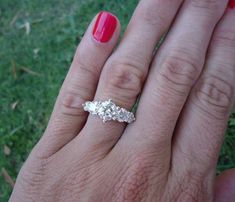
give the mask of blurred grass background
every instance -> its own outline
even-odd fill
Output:
[[[30,151],[42,134],[47,124],[55,100],[59,89],[68,70],[76,47],[85,32],[86,28],[93,16],[101,10],[107,10],[112,12],[118,16],[122,24],[123,31],[138,1],[139,0],[132,0],[128,1],[124,0],[107,1],[101,0],[31,0],[0,0],[0,167],[1,171],[0,180],[0,201],[7,201],[11,192],[13,183],[22,164],[26,159]],[[231,117],[226,135],[225,142],[222,148],[218,164],[218,172],[235,166],[235,112]]]

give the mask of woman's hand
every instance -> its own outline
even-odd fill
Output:
[[[45,133],[34,149],[20,172],[10,201],[90,201],[94,202],[105,201],[152,201],[156,202],[183,201],[212,201],[214,196],[215,174],[215,169],[227,122],[235,100],[235,17],[234,0],[229,2],[231,7],[227,8],[228,0],[142,0],[135,11],[122,40],[116,50],[112,52],[119,38],[120,26],[118,19],[109,13],[103,11],[93,20],[79,46],[54,108],[53,113]],[[95,100],[102,101],[111,99],[118,105],[130,110],[141,92],[141,96],[136,115],[136,121],[128,125],[122,123],[111,121],[105,123],[97,116],[89,116],[83,109],[82,104],[89,100]],[[221,176],[216,185],[215,201],[227,200],[234,201],[235,196],[233,191],[226,193],[226,179],[230,180],[229,188],[235,185],[235,176],[232,171],[229,175]],[[153,54],[156,46],[162,36],[169,30],[167,36],[156,54]]]

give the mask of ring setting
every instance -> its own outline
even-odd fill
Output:
[[[97,115],[102,119],[104,123],[108,121],[115,121],[122,122],[131,123],[135,121],[135,117],[133,113],[124,108],[122,108],[118,106],[110,99],[106,101],[88,101],[86,102],[82,105],[84,110],[85,111],[89,112],[92,115]]]

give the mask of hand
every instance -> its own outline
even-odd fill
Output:
[[[135,11],[122,40],[116,50],[112,52],[119,38],[120,26],[118,19],[109,13],[103,12],[96,16],[90,25],[76,52],[73,62],[60,92],[47,128],[40,141],[35,147],[20,172],[13,192],[10,201],[90,201],[94,202],[105,201],[152,201],[156,202],[183,201],[189,202],[198,201],[234,201],[235,174],[231,171],[220,178],[215,183],[215,169],[227,122],[235,100],[235,17],[234,0],[230,2],[230,8],[227,7],[228,0],[142,0]],[[103,123],[99,117],[90,115],[83,110],[82,104],[89,100],[106,100],[111,99],[118,105],[130,110],[141,92],[141,96],[136,114],[136,121],[129,125],[113,121]],[[162,45],[153,56],[156,45],[167,30],[169,31]]]

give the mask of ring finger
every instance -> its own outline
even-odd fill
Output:
[[[129,110],[130,110],[135,102],[137,97],[140,92],[145,79],[148,72],[148,68],[152,58],[154,49],[157,42],[168,28],[173,20],[176,13],[182,2],[182,0],[170,1],[142,0],[139,4],[129,24],[123,39],[114,54],[110,58],[105,65],[100,78],[97,91],[95,96],[95,100],[102,101],[112,99],[116,104]],[[114,122],[108,122],[103,125],[102,120],[95,117],[90,116],[83,131],[87,140],[92,144],[109,143],[107,144],[102,144],[103,151],[109,150],[121,135],[125,126],[125,124]]]

